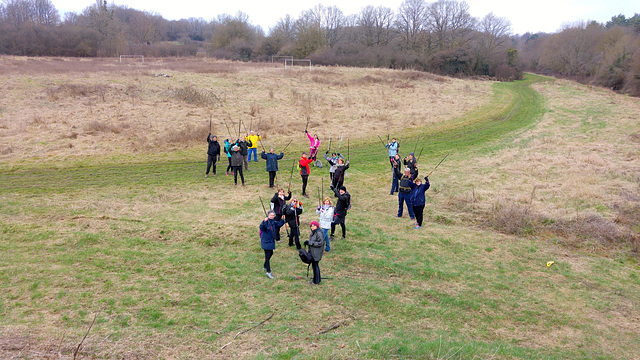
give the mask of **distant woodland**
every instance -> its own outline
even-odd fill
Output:
[[[106,57],[132,54],[157,57],[198,56],[247,61],[270,61],[275,57],[284,56],[312,60],[313,64],[412,69],[453,76],[485,76],[505,81],[521,78],[523,70],[564,77],[634,95],[640,96],[640,15],[636,14],[629,18],[622,15],[615,16],[605,24],[594,22],[574,23],[552,34],[545,33],[513,35],[510,20],[490,13],[481,18],[471,16],[466,1],[440,0],[433,2],[422,0],[405,0],[398,9],[366,6],[358,14],[346,15],[337,7],[317,6],[301,13],[298,18],[284,16],[267,32],[251,23],[246,14],[220,15],[213,19],[193,18],[170,21],[159,15],[97,0],[80,13],[66,13],[63,18],[50,0],[3,0],[0,6],[0,54],[26,56]]]

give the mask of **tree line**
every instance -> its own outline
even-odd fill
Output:
[[[512,35],[510,20],[490,13],[481,18],[471,16],[467,2],[458,0],[405,0],[396,10],[382,6],[365,6],[358,14],[346,15],[337,7],[318,5],[302,12],[297,18],[288,15],[280,19],[266,34],[262,28],[252,24],[245,13],[219,15],[213,19],[193,18],[169,21],[159,15],[97,0],[79,13],[66,13],[62,19],[51,0],[4,0],[0,5],[0,53],[30,56],[62,56],[103,57],[131,54],[150,56],[203,56],[246,61],[270,61],[273,56],[289,56],[299,59],[311,59],[314,64],[412,69],[456,76],[488,76],[502,80],[520,79],[523,70],[568,77],[640,96],[640,16],[615,16],[605,24],[590,22],[571,25],[554,34],[536,34]]]
[[[268,61],[273,56],[288,56],[311,59],[315,64],[400,68],[409,68],[451,75],[484,75],[512,79],[521,77],[517,60],[517,50],[511,47],[509,20],[489,14],[481,19],[471,16],[467,2],[455,0],[440,0],[430,3],[423,0],[405,0],[398,9],[366,6],[358,14],[346,15],[336,6],[327,7],[320,5],[302,12],[298,18],[284,16],[267,34],[259,27],[251,24],[246,14],[240,12],[234,16],[223,14],[209,21],[199,18],[193,18],[169,21],[156,14],[98,0],[79,13],[66,13],[62,19],[51,0],[4,0],[0,6],[0,53],[29,56],[117,56],[123,54],[137,54],[151,56],[210,56],[220,58],[250,61]]]
[[[555,34],[527,34],[513,38],[519,51],[521,65],[524,70],[569,78],[585,83],[609,88],[636,96],[640,96],[640,14],[635,14],[630,19],[622,15],[613,16],[611,20],[604,24],[593,21],[589,22],[582,22],[566,26]]]

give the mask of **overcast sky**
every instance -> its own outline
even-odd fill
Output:
[[[252,24],[261,26],[266,33],[283,17],[288,14],[295,18],[303,11],[321,4],[326,7],[335,5],[342,10],[345,15],[357,14],[366,5],[390,7],[395,13],[403,0],[302,0],[288,1],[248,0],[214,1],[191,0],[171,1],[143,0],[108,0],[108,2],[158,14],[168,20],[178,20],[192,17],[210,20],[222,14],[236,15],[240,11],[247,14]],[[510,19],[513,33],[522,34],[526,32],[557,32],[563,25],[579,21],[594,20],[602,23],[610,20],[612,16],[622,14],[628,17],[640,12],[640,0],[539,0],[533,1],[503,0],[467,0],[472,16],[480,18],[491,12],[498,16]],[[95,3],[95,0],[51,0],[61,14],[68,12],[80,12],[85,8]]]

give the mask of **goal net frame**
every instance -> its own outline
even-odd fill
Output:
[[[291,67],[294,67],[296,62],[301,62],[308,63],[309,65],[309,67],[310,71],[312,67],[312,63],[310,59],[285,59],[285,69],[287,69]],[[290,63],[290,65],[287,64]]]
[[[119,60],[121,64],[124,57],[125,58],[140,58],[142,59],[142,63],[144,63],[144,56],[142,55],[120,55]]]
[[[293,60],[293,56],[271,56],[271,62],[274,63],[274,59],[279,59],[283,58],[285,59],[289,59]]]

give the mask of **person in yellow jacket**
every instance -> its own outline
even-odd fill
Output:
[[[250,139],[251,146],[249,146],[248,151],[249,149],[248,158],[249,163],[251,160],[251,154],[253,153],[254,158],[254,162],[257,162],[257,149],[258,141],[261,140],[261,136],[259,134],[255,135],[254,131],[250,131],[250,135],[246,137],[249,141]]]

